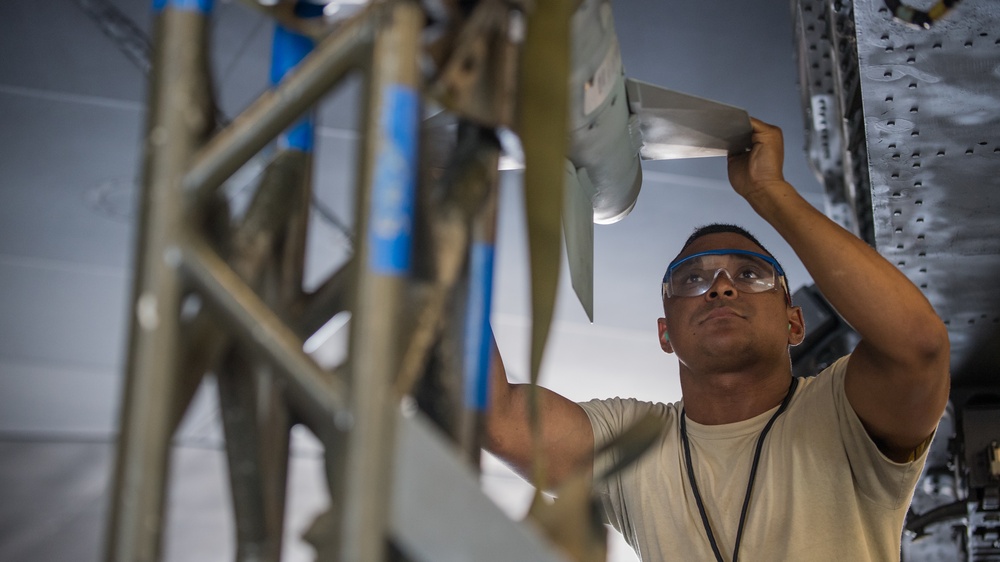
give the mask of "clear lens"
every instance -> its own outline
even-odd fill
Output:
[[[757,293],[774,289],[779,275],[774,266],[765,256],[748,252],[726,253],[715,251],[710,253],[696,254],[671,265],[664,280],[667,296],[688,297],[702,295],[710,289],[719,275],[726,275],[739,292]]]

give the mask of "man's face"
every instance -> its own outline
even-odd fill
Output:
[[[741,292],[728,276],[720,273],[715,279],[709,290],[702,295],[687,297],[674,296],[664,299],[665,318],[659,320],[661,341],[664,351],[676,353],[681,364],[696,369],[738,369],[747,362],[763,357],[787,358],[787,346],[801,341],[802,328],[800,310],[788,306],[784,292],[779,282],[775,289],[757,293]],[[678,259],[709,250],[724,249],[744,250],[763,254],[764,250],[745,237],[735,233],[715,233],[698,238],[682,252]]]

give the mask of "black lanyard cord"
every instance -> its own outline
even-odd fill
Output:
[[[733,554],[732,562],[737,562],[739,549],[746,520],[753,486],[762,452],[764,440],[777,418],[785,411],[793,395],[798,383],[798,379],[793,377],[788,391],[777,411],[771,417],[759,435],[757,442],[739,522]],[[716,540],[712,531],[702,497],[697,486],[686,428],[686,419],[685,410],[682,409],[680,426],[687,471],[691,486],[708,539],[718,562],[724,562]]]

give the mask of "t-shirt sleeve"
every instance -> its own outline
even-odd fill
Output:
[[[661,403],[654,403],[630,399],[616,398],[609,399],[598,399],[579,403],[590,419],[593,430],[595,451],[613,439],[649,413],[665,417],[668,406]],[[595,456],[594,473],[599,474],[616,462],[617,458],[612,454],[607,455]],[[599,493],[608,494],[607,484],[601,485],[595,482],[595,490]]]
[[[889,509],[896,509],[909,502],[915,481],[919,476],[926,458],[926,449],[913,461],[903,463],[895,462],[884,455],[870,436],[846,396],[845,381],[849,356],[845,356],[833,364],[829,369],[828,375],[842,440],[850,465],[853,476],[862,492],[875,503]]]

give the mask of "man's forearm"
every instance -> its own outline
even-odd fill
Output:
[[[758,214],[774,227],[789,244],[809,272],[819,289],[834,307],[868,344],[891,356],[905,354],[908,359],[915,353],[931,355],[940,353],[946,345],[943,325],[927,299],[911,281],[870,246],[826,217],[800,196],[790,184],[782,182],[757,191],[747,200]]]

